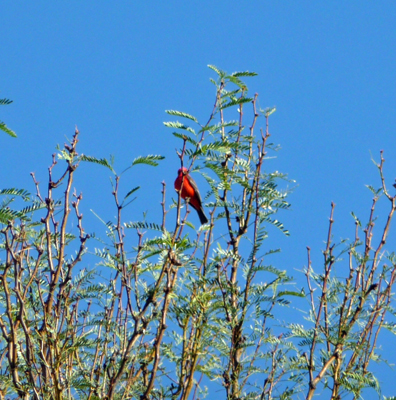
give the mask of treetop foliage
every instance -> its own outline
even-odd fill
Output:
[[[151,169],[164,161],[161,155],[137,156],[119,175],[114,169],[113,161],[79,153],[77,128],[71,141],[59,149],[49,168],[47,185],[40,185],[33,173],[34,195],[24,189],[4,189],[0,191],[0,338],[0,399],[193,399],[212,398],[214,393],[224,399],[309,399],[318,394],[332,399],[361,398],[365,389],[380,392],[380,385],[370,368],[371,361],[381,361],[377,339],[382,328],[395,332],[392,288],[396,278],[396,256],[386,246],[396,202],[385,185],[383,156],[377,165],[382,186],[375,190],[368,223],[364,225],[355,215],[356,235],[352,243],[334,244],[332,234],[335,219],[332,205],[322,267],[313,267],[310,250],[304,271],[306,286],[300,289],[291,275],[271,264],[271,255],[279,251],[268,246],[268,237],[275,229],[288,236],[289,232],[282,222],[282,213],[288,210],[289,180],[285,174],[271,170],[271,154],[278,148],[270,142],[269,118],[276,108],[258,109],[258,94],[250,95],[244,79],[254,77],[254,72],[236,72],[229,74],[210,64],[216,76],[214,103],[205,121],[200,121],[189,112],[168,110],[167,114],[177,119],[163,123],[180,145],[176,155],[191,176],[201,176],[209,189],[202,197],[210,221],[196,230],[188,198],[183,202],[180,189],[169,203],[168,193],[173,191],[173,183],[163,182],[161,196],[162,215],[159,221],[125,221],[124,209],[130,206],[141,187],[135,186],[122,198],[120,191],[124,175],[140,163]],[[102,174],[111,173],[113,208],[109,215],[98,215],[106,230],[106,238],[92,233],[80,210],[84,198],[73,187],[75,175],[85,173],[82,165],[87,162],[104,167]],[[381,233],[380,244],[373,243],[373,235],[376,207],[379,201],[387,201],[390,206],[385,225],[376,227]],[[298,301],[301,323],[282,322],[282,310]]]

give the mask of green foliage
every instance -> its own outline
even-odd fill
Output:
[[[5,99],[0,99],[0,105],[7,105],[12,103],[14,101],[7,99],[3,98]]]
[[[158,160],[163,160],[164,158],[163,156],[157,155],[150,155],[146,156],[140,156],[135,159],[132,163],[132,166],[139,164],[144,164],[152,166],[158,166]]]
[[[16,138],[17,136],[15,132],[9,128],[7,126],[4,122],[0,121],[0,130],[1,130],[6,133],[12,137]],[[14,101],[5,98],[4,99],[0,99],[0,105],[8,105],[12,103]]]
[[[125,195],[124,200],[124,201],[134,193],[141,188],[138,186],[132,189]]]
[[[238,105],[251,102],[254,100],[251,98],[231,98],[233,99],[226,103],[221,106],[221,109],[223,109],[237,105]]]
[[[85,155],[82,155],[81,157],[81,161],[89,162],[98,164],[108,168],[115,174],[115,172],[112,166],[107,159],[103,158],[102,159],[98,159],[94,157]]]
[[[0,121],[0,130],[1,130],[6,133],[12,137],[16,138],[17,136],[15,132],[9,128],[7,126],[4,122]]]
[[[0,190],[0,316],[1,398],[96,399],[192,399],[216,396],[227,399],[310,399],[315,395],[337,398],[349,395],[359,398],[365,389],[380,392],[378,381],[369,368],[370,362],[382,360],[376,350],[377,335],[383,327],[395,333],[395,324],[386,318],[387,313],[393,315],[392,286],[396,279],[396,255],[384,249],[396,202],[383,185],[379,190],[371,188],[374,206],[379,199],[393,202],[377,248],[371,241],[375,218],[373,213],[365,226],[353,215],[357,228],[362,229],[363,241],[357,235],[353,243],[334,244],[332,240],[333,208],[322,268],[314,272],[310,257],[305,273],[307,288],[299,289],[289,273],[271,264],[271,256],[281,251],[270,247],[268,239],[275,231],[289,237],[289,232],[281,221],[283,213],[289,209],[288,196],[291,182],[284,173],[271,172],[271,156],[277,147],[268,142],[269,131],[255,133],[262,117],[264,127],[275,108],[257,111],[257,95],[250,97],[243,78],[256,76],[254,72],[236,72],[229,74],[210,64],[210,69],[217,74],[215,107],[203,123],[187,112],[168,110],[167,114],[188,122],[170,121],[164,123],[181,145],[176,155],[202,189],[203,206],[210,217],[210,222],[195,230],[195,210],[177,194],[169,204],[167,184],[162,183],[162,216],[155,221],[124,221],[124,209],[132,202],[140,186],[133,186],[124,197],[119,196],[123,175],[138,163],[156,167],[164,157],[159,155],[137,156],[120,175],[114,170],[114,161],[77,153],[78,130],[71,142],[59,151],[59,163],[51,166],[48,183],[41,192],[33,176],[37,192],[33,197],[28,191],[14,188]],[[88,234],[87,223],[80,211],[83,196],[73,193],[72,184],[76,173],[84,173],[82,161],[106,167],[112,174],[110,191],[115,205],[103,215],[94,214],[103,225],[106,235]],[[303,308],[301,322],[284,323],[279,309],[293,306],[294,315]],[[63,170],[58,181],[52,179],[52,170],[61,166]],[[347,268],[336,269],[335,264],[344,263],[347,259]],[[378,167],[383,183],[382,158]]]
[[[9,188],[11,189],[4,189],[0,190],[0,195],[19,196],[26,200],[29,200],[30,193],[23,189]]]
[[[197,119],[193,116],[189,114],[183,112],[172,110],[165,110],[166,113],[173,116],[178,116],[189,119],[197,123],[198,123]]]
[[[165,126],[174,128],[181,129],[185,130],[195,135],[195,130],[188,126],[180,123],[178,122],[164,122],[164,124]],[[177,132],[172,133],[175,135],[176,133]]]

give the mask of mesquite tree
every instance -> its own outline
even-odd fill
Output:
[[[383,252],[396,202],[385,186],[382,155],[379,166],[382,187],[375,191],[368,224],[364,226],[356,216],[356,239],[341,250],[349,257],[342,261],[332,241],[333,207],[322,269],[314,271],[309,252],[306,270],[307,289],[290,291],[293,278],[270,264],[271,254],[277,251],[268,247],[266,240],[273,226],[288,236],[288,231],[279,220],[278,214],[289,208],[287,197],[288,180],[284,174],[272,170],[268,153],[277,150],[270,142],[269,118],[275,109],[259,109],[256,94],[251,97],[242,79],[256,75],[249,72],[226,73],[210,65],[216,75],[214,104],[205,122],[199,122],[192,114],[171,110],[166,112],[175,119],[165,123],[181,146],[175,155],[191,176],[202,176],[210,190],[202,195],[209,222],[200,227],[193,226],[189,201],[173,190],[173,182],[163,182],[160,194],[162,214],[157,221],[126,221],[123,214],[140,187],[134,187],[122,198],[120,189],[125,171],[133,172],[136,165],[145,164],[149,169],[163,162],[161,156],[138,156],[126,170],[119,174],[109,160],[81,154],[78,148],[79,131],[52,159],[46,187],[33,176],[34,194],[16,188],[0,190],[3,200],[0,207],[1,238],[0,247],[0,399],[197,399],[218,397],[228,399],[270,399],[309,398],[318,393],[327,398],[358,397],[366,387],[376,387],[376,381],[369,368],[370,360],[378,358],[375,351],[380,328],[394,328],[385,318],[392,310],[392,290],[396,264],[395,255]],[[108,236],[100,238],[94,235],[80,211],[84,196],[74,190],[74,176],[83,173],[85,162],[96,163],[104,175],[111,175],[114,219],[100,214]],[[381,195],[390,202],[391,208],[379,245],[372,242],[376,205]],[[281,325],[282,308],[297,300],[305,301],[309,318],[299,324]],[[338,262],[347,262],[349,273],[343,276],[333,267]],[[364,240],[359,239],[359,228],[363,229]]]

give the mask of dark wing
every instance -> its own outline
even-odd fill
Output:
[[[190,175],[186,175],[186,177],[189,181],[189,182],[194,189],[196,195],[200,205],[202,204],[202,201],[198,187],[195,181]]]

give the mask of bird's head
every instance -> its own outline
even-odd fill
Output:
[[[183,167],[184,168],[180,168],[178,171],[178,174],[179,176],[185,174],[183,175],[187,174],[188,170],[187,168]]]

